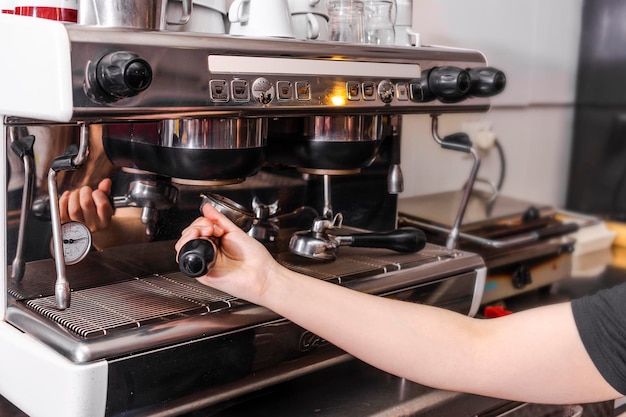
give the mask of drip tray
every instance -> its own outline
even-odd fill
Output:
[[[38,314],[62,326],[77,336],[83,338],[96,338],[135,328],[228,309],[234,305],[241,305],[245,302],[230,295],[211,288],[185,276],[180,272],[156,274],[72,291],[70,307],[64,310],[58,310],[54,295],[23,300],[24,305]],[[453,256],[447,250],[429,244],[426,249],[418,253],[404,254],[378,249],[345,248],[335,262],[323,262],[307,259],[288,253],[282,253],[277,256],[279,262],[290,269],[321,279],[340,284],[355,280],[384,274],[434,262]]]
[[[71,292],[71,308],[62,311],[57,308],[54,296],[35,299],[25,301],[25,305],[39,314],[61,325],[82,338],[98,337],[149,324],[181,318],[187,316],[216,311],[231,307],[231,303],[235,298],[227,294],[210,288],[186,277],[181,272],[165,275],[157,275]]]
[[[105,358],[112,358],[201,339],[212,339],[236,332],[246,331],[285,321],[274,312],[204,285],[183,275],[171,261],[172,242],[153,242],[144,246],[92,253],[76,268],[68,267],[68,279],[73,288],[69,307],[63,311],[57,308],[53,291],[55,275],[54,262],[48,260],[27,265],[27,273],[21,283],[11,283],[9,294],[16,294],[7,309],[7,322],[44,342],[72,361],[82,363]],[[368,293],[383,295],[400,292],[452,277],[464,278],[456,297],[471,300],[473,296],[475,270],[485,265],[478,255],[462,251],[450,251],[438,245],[428,244],[418,253],[399,253],[383,249],[343,247],[335,262],[320,262],[281,252],[275,255],[278,261],[286,267],[313,277]],[[134,261],[137,253],[146,254]],[[151,271],[145,271],[151,265],[155,268]]]

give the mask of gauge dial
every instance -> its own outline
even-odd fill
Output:
[[[63,253],[66,266],[67,265],[73,265],[81,261],[88,253],[91,247],[92,240],[91,233],[88,227],[82,223],[73,221],[62,224],[61,229],[63,244]],[[53,242],[51,240],[51,251],[54,256]]]

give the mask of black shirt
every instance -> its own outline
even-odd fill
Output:
[[[571,301],[572,309],[574,317],[580,336],[587,351],[596,367],[608,383],[619,392],[626,395],[626,283],[611,288],[602,290],[595,294]]]

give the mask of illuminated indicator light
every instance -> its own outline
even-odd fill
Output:
[[[342,106],[346,104],[346,100],[345,97],[341,96],[332,96],[331,99],[332,104],[336,106]]]

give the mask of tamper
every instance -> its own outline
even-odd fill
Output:
[[[213,267],[215,263],[217,250],[213,241],[205,239],[195,239],[186,243],[180,250],[178,260],[180,270],[186,275],[193,278],[199,277],[208,273]]]

